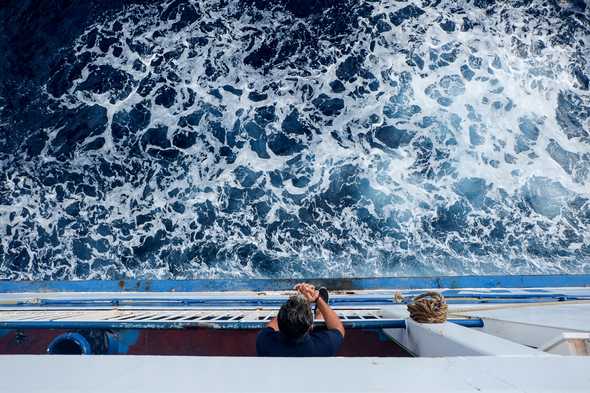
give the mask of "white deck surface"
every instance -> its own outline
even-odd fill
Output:
[[[524,324],[549,326],[566,330],[581,331],[590,331],[590,303],[582,304],[575,304],[559,303],[551,305],[535,304],[527,307],[503,308],[484,310],[463,312],[457,313],[461,315],[515,322]]]
[[[291,359],[210,357],[84,356],[13,355],[0,357],[0,390],[4,393],[21,393],[48,392],[63,393],[132,392],[143,393],[164,392],[168,393],[187,392],[364,392],[532,392],[590,392],[590,357],[544,357],[413,358],[313,358]]]

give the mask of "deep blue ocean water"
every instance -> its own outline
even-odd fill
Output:
[[[14,0],[0,2],[0,279],[66,279],[262,277],[336,277],[392,275],[590,273],[590,7],[584,0],[472,1],[301,0],[121,1]]]

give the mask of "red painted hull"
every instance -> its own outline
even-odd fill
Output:
[[[213,356],[255,356],[255,343],[257,331],[253,330],[227,330],[199,329],[167,330],[123,330],[114,332],[120,342],[118,352],[122,354],[145,355]],[[410,355],[393,342],[387,339],[377,330],[349,330],[338,356],[369,356],[392,357],[408,356]],[[36,329],[0,331],[0,354],[44,354],[50,341],[60,334],[65,333],[65,330]]]

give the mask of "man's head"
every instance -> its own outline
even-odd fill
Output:
[[[286,303],[281,306],[278,315],[278,324],[280,332],[292,339],[297,339],[303,336],[311,327],[313,323],[313,316],[309,302],[300,294],[291,296]]]

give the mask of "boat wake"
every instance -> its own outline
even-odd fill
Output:
[[[91,1],[54,10],[59,26],[42,5],[23,5],[0,11],[2,49],[8,52],[0,67],[6,71],[0,79],[0,278],[13,279],[324,277],[403,275],[590,272],[590,9],[581,1],[389,1],[285,0],[280,2],[221,1],[171,1],[159,5],[128,2],[114,9]],[[62,33],[47,37],[47,28]]]

